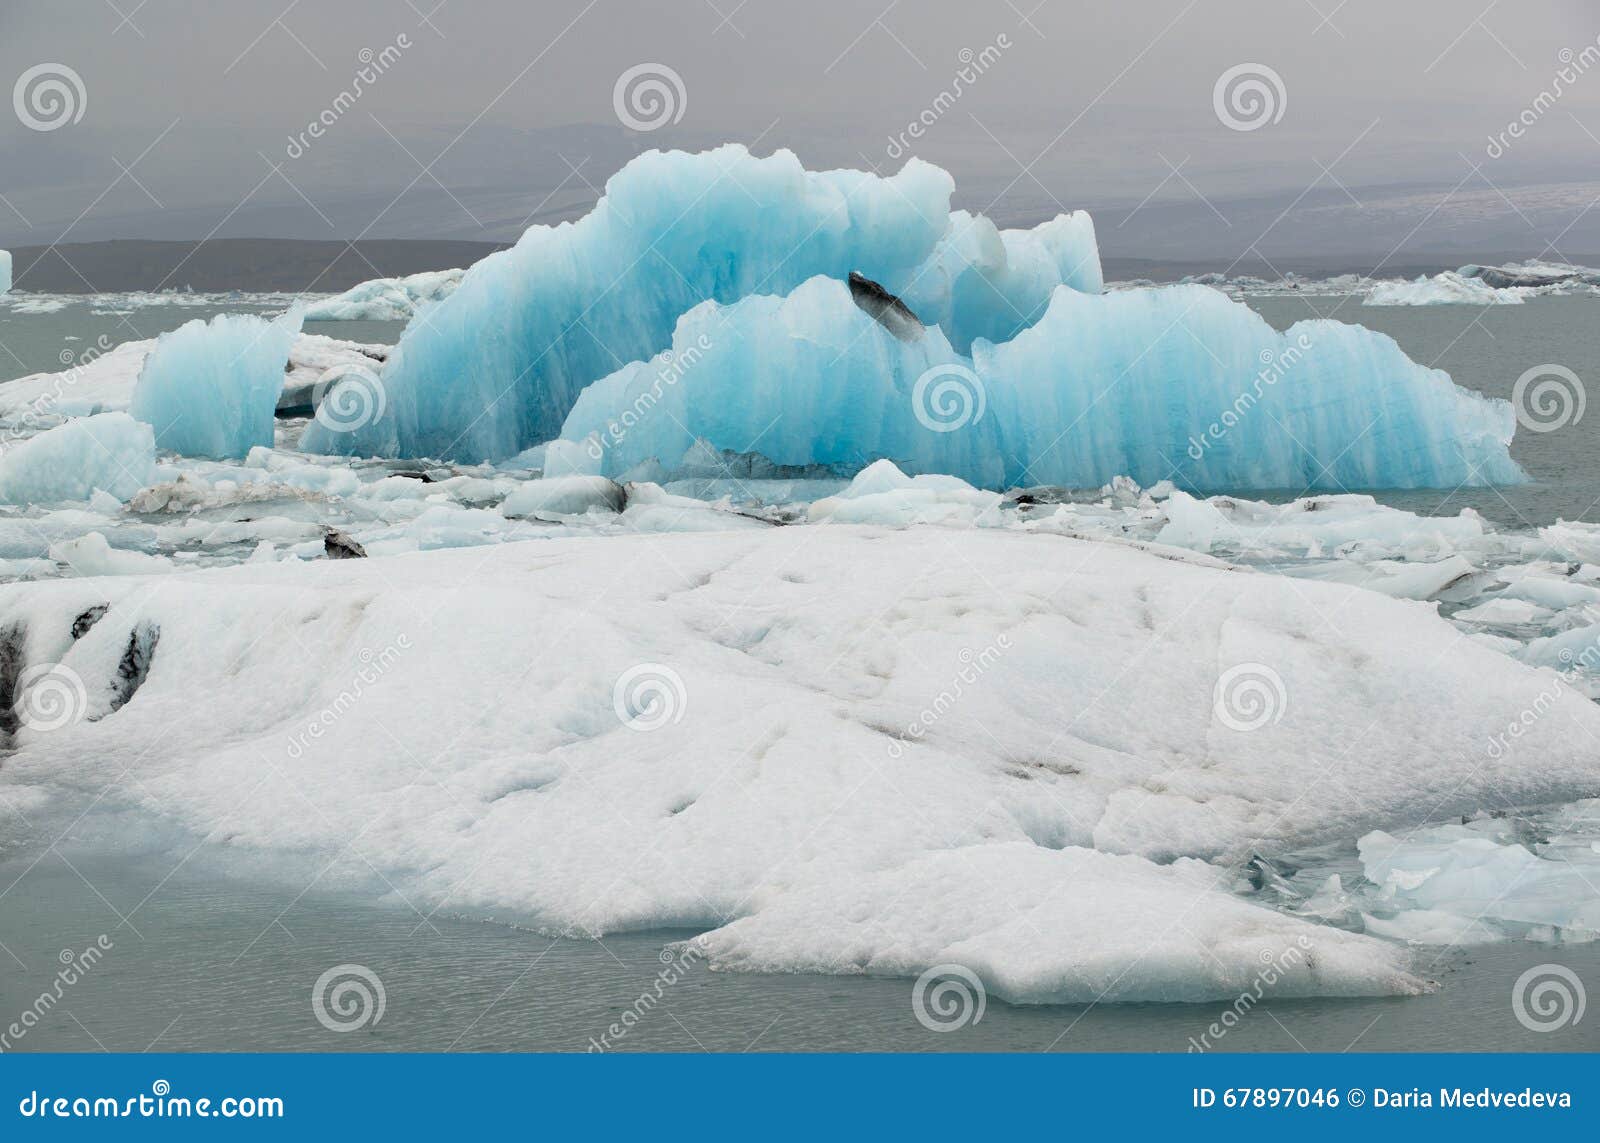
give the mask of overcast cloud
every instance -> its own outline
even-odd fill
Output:
[[[895,168],[913,153],[955,172],[960,203],[1020,224],[1080,205],[1094,211],[1107,254],[1235,257],[1252,247],[1277,254],[1346,249],[1600,251],[1600,65],[1587,73],[1582,52],[1600,38],[1600,10],[1581,0],[1484,4],[1433,0],[1154,0],[1125,4],[1052,0],[977,5],[959,0],[744,0],[537,0],[346,0],[340,3],[8,0],[0,13],[0,60],[8,89],[38,64],[61,64],[82,80],[82,116],[36,131],[14,105],[0,119],[0,246],[125,237],[514,237],[529,222],[575,217],[628,156],[654,146],[700,147],[729,140],[797,151],[808,164]],[[640,64],[663,65],[682,80],[681,117],[651,131],[621,121],[613,96],[618,76]],[[1214,104],[1218,77],[1246,63],[1269,72],[1265,121],[1230,127]],[[367,51],[383,71],[316,139],[296,140],[352,88]],[[1566,49],[1576,78],[1549,101]],[[958,98],[946,100],[966,57],[976,60]],[[1521,137],[1491,144],[1518,117],[1532,118]],[[930,122],[921,138],[898,138],[916,120]]]

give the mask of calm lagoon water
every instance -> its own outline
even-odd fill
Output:
[[[31,1007],[63,961],[105,937],[112,947],[11,1050],[585,1050],[661,979],[663,946],[690,933],[640,933],[589,941],[554,939],[512,925],[420,916],[408,908],[214,871],[206,850],[110,861],[63,845],[42,852],[50,837],[0,839],[0,862],[0,1028]],[[909,979],[714,974],[694,964],[614,1047],[618,1050],[1186,1051],[1222,1016],[1223,1004],[1013,1007],[991,998],[981,1020],[953,1032],[931,1032],[916,1022]],[[1514,1017],[1512,985],[1525,969],[1554,960],[1600,982],[1600,944],[1560,948],[1516,942],[1449,952],[1424,970],[1444,987],[1413,999],[1262,1002],[1214,1045],[1227,1051],[1370,1050],[1600,1050],[1600,1021],[1592,1018],[1555,1032],[1530,1032]],[[1587,376],[1600,361],[1600,308],[1589,298],[1545,298],[1517,307],[1366,308],[1352,297],[1272,297],[1249,303],[1280,329],[1306,317],[1330,316],[1389,332],[1417,360],[1446,369],[1463,385],[1504,398],[1525,369],[1552,362]],[[1520,433],[1513,451],[1535,483],[1510,489],[1423,493],[1379,492],[1383,500],[1415,511],[1452,514],[1469,505],[1507,527],[1600,517],[1599,414],[1549,434]],[[74,303],[55,313],[23,314],[0,306],[0,380],[62,367],[62,354],[157,334],[217,309],[167,306],[97,314],[92,303]],[[330,1031],[313,1014],[312,987],[323,972],[345,963],[367,966],[385,987],[383,1019],[352,1032]],[[319,323],[315,333],[392,344],[399,323]]]

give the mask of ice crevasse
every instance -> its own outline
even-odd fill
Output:
[[[453,294],[431,306],[409,325],[384,373],[386,412],[354,433],[313,426],[302,447],[315,452],[393,456],[431,456],[474,461],[502,459],[556,436],[581,389],[624,364],[668,349],[677,318],[706,299],[729,304],[752,294],[785,294],[817,274],[842,280],[855,270],[939,318],[954,344],[965,346],[976,337],[1010,336],[1036,317],[1058,285],[1098,291],[1102,280],[1092,224],[1086,214],[1063,215],[1030,231],[1000,231],[986,218],[949,210],[954,181],[944,170],[915,159],[890,178],[853,170],[808,172],[790,151],[758,159],[736,144],[699,154],[646,152],[613,176],[593,211],[575,223],[531,227],[514,247],[474,264]]]

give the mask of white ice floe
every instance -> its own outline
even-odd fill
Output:
[[[313,302],[305,308],[305,321],[405,321],[411,319],[424,305],[447,298],[459,285],[466,270],[451,269],[419,273],[403,277],[374,279],[359,284],[340,294]]]
[[[1517,288],[1496,288],[1477,278],[1464,276],[1456,271],[1446,271],[1431,277],[1424,275],[1412,281],[1384,281],[1373,286],[1363,301],[1364,306],[1507,305],[1523,305],[1525,291]]]
[[[156,641],[145,680],[121,708],[49,733],[22,726],[0,786],[73,815],[110,784],[167,821],[174,849],[201,835],[262,870],[336,858],[326,883],[362,884],[375,867],[418,908],[513,918],[574,935],[663,925],[708,928],[715,961],[745,967],[907,972],[963,956],[999,994],[1020,1000],[1159,999],[1235,996],[1269,957],[1312,942],[1303,965],[1284,975],[1283,994],[1405,992],[1420,984],[1392,943],[1326,928],[1232,893],[1237,864],[1496,804],[1572,801],[1600,785],[1600,711],[1572,690],[1542,700],[1552,678],[1462,637],[1433,607],[1347,586],[1184,562],[1126,546],[1008,528],[782,526],[637,486],[643,509],[735,521],[741,530],[651,536],[540,525],[531,542],[334,562],[288,559],[178,575],[84,578],[0,587],[0,624],[23,624],[27,661],[73,669],[91,696],[112,694],[129,640]],[[1512,750],[1493,750],[1493,738],[1532,703],[1540,708]],[[104,603],[110,608],[76,641],[74,619]],[[522,523],[483,511],[484,528]],[[478,526],[459,508],[448,527]]]

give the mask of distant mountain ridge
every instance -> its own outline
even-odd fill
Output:
[[[16,290],[76,294],[190,289],[208,292],[231,290],[336,293],[371,279],[468,266],[507,244],[449,240],[361,240],[352,245],[339,241],[229,238],[203,242],[126,240],[65,244],[58,247],[22,246],[12,248]]]

